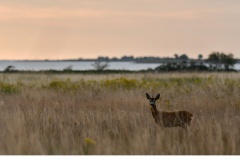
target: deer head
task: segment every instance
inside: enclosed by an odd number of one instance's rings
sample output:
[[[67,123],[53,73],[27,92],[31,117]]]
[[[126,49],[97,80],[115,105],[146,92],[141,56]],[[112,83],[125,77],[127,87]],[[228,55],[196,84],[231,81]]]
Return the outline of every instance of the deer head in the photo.
[[[160,94],[157,94],[157,96],[155,98],[150,96],[147,92],[146,95],[146,96],[149,101],[151,106],[154,107],[156,107],[156,101],[160,98]]]

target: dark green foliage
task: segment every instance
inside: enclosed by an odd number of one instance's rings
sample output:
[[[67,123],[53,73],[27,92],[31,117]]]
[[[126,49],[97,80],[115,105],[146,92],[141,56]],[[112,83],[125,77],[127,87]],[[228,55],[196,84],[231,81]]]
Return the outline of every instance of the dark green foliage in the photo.
[[[10,72],[15,71],[15,67],[11,65],[10,65],[6,67],[3,72]]]
[[[180,63],[178,63],[174,62],[161,65],[155,68],[155,70],[160,72],[164,71],[162,72],[177,71],[208,71],[209,69],[206,65],[199,63],[201,64],[197,64],[193,61],[190,62],[190,65],[188,62],[184,61]]]
[[[234,54],[228,53],[230,54],[226,54],[222,52],[212,52],[209,56],[207,60],[211,65],[211,69],[214,70],[223,70],[223,66],[226,71],[230,70],[230,68],[232,68],[237,61],[236,60],[233,55]]]

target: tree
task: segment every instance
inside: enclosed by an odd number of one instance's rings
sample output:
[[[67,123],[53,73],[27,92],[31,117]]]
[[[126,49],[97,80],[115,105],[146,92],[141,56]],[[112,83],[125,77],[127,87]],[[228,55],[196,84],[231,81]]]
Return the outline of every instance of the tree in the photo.
[[[204,55],[200,54],[198,56],[198,60],[202,60],[203,56]]]
[[[209,56],[207,60],[209,62],[212,64],[214,69],[220,70],[222,67],[223,64],[225,70],[229,70],[231,66],[232,68],[236,62],[237,62],[233,55],[234,54],[229,53],[231,54],[226,54],[222,52],[221,53],[219,52],[212,52]]]
[[[102,71],[108,67],[108,63],[106,62],[107,63],[102,63],[102,62],[97,60],[97,62],[96,60],[94,64],[91,65],[95,68],[93,69],[96,69],[98,71]]]
[[[231,54],[225,55],[227,54],[221,54],[221,59],[224,66],[225,70],[229,70],[231,68],[229,67],[234,67],[234,64],[238,61],[234,58],[233,54],[229,53]]]
[[[212,52],[209,56],[207,60],[207,61],[211,63],[213,67],[213,69],[219,70],[221,67],[221,58],[220,54],[221,56],[220,52]]]
[[[179,58],[179,59],[184,60],[188,60],[188,56],[186,54],[182,54]]]
[[[4,72],[10,72],[14,70],[15,68],[15,66],[10,65],[8,66],[4,69]]]
[[[71,65],[67,66],[67,67],[62,70],[64,71],[68,71],[66,72],[72,71],[73,66]]]
[[[178,59],[179,58],[178,54],[174,54],[175,59]]]
[[[203,66],[203,61],[202,58],[203,60],[203,55],[201,54],[198,55],[198,60],[199,66]]]

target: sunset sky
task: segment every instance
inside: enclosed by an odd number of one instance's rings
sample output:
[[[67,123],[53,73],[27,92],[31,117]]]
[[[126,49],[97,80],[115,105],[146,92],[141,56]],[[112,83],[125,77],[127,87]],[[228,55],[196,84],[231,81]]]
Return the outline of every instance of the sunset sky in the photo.
[[[0,0],[0,59],[55,59],[78,58],[95,58],[99,56],[120,57],[125,55],[142,56],[146,56],[173,57],[175,53],[180,54],[185,53],[193,58],[197,58],[198,54],[203,54],[204,59],[213,51],[221,51],[234,54],[236,58],[240,58],[240,0]]]

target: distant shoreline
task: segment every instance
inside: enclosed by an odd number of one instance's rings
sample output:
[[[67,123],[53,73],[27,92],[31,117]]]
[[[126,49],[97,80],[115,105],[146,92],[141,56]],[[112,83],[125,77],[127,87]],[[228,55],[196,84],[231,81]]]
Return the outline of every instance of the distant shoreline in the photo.
[[[200,62],[198,61],[204,62],[208,60],[206,59],[199,60],[197,59],[187,59],[187,60],[171,58],[162,58],[160,59],[154,59],[148,60],[150,59],[144,60],[146,59],[127,60],[120,60],[122,59],[116,60],[108,60],[90,59],[71,59],[53,60],[20,60],[3,60],[5,59],[0,60],[0,64],[2,62],[93,62],[97,61],[106,62],[126,62],[143,63],[154,63],[152,64],[161,63],[170,63],[174,62],[178,63],[183,61],[187,61]],[[240,59],[235,59],[237,60],[236,63],[240,63]]]

